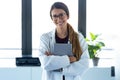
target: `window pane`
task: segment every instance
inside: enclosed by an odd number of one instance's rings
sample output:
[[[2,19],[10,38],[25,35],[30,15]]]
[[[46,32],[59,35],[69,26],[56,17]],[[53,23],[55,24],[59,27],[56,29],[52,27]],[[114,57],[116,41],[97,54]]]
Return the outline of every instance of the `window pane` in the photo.
[[[21,0],[0,0],[0,55],[2,52],[5,56],[5,53],[11,53],[15,52],[11,50],[16,50],[17,48],[17,50],[21,49]],[[11,51],[6,51],[6,50],[10,50]],[[19,53],[21,53],[20,51]]]
[[[101,37],[104,41],[106,45],[107,50],[108,49],[117,50],[120,46],[119,47],[120,42],[119,42],[120,40],[120,36],[118,27],[119,29],[120,26],[119,21],[120,23],[120,10],[119,12],[120,4],[119,6],[120,1],[118,0],[113,0],[115,1],[111,0],[87,0],[87,37],[90,31],[91,32],[92,32],[96,34],[101,34]],[[108,56],[104,56],[104,57],[108,57],[111,55],[106,55]],[[116,55],[114,54],[111,56],[114,57],[113,55]],[[103,54],[105,55],[104,52]]]
[[[53,29],[54,27],[55,29],[55,26],[52,21],[50,17],[49,10],[50,12],[51,5],[55,2],[59,0],[53,0],[52,0],[48,2],[48,0],[42,0],[44,1],[38,0],[33,0],[32,3],[32,18],[33,16],[32,20],[33,18],[32,23],[33,21],[32,26],[32,42],[33,40],[32,45],[33,49],[37,49],[39,48],[39,44],[40,36],[41,34],[49,31]],[[76,31],[77,31],[78,23],[78,0],[60,0],[60,1],[64,2],[68,6],[70,13],[69,23],[73,26]]]

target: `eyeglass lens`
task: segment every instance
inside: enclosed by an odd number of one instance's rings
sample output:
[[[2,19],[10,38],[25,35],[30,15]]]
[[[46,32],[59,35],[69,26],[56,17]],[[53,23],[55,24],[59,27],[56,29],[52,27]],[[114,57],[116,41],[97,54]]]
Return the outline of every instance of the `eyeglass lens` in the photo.
[[[59,16],[59,18],[63,17],[65,13],[61,13],[57,15],[53,15],[53,18],[58,18]]]

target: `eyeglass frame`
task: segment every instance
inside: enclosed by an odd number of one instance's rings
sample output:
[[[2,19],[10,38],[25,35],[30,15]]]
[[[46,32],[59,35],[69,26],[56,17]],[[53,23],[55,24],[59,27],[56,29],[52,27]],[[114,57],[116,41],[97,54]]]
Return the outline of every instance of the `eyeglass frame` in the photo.
[[[55,20],[58,18],[65,18],[63,17],[67,14],[65,13],[61,13],[57,15],[56,14],[52,15],[52,19]]]

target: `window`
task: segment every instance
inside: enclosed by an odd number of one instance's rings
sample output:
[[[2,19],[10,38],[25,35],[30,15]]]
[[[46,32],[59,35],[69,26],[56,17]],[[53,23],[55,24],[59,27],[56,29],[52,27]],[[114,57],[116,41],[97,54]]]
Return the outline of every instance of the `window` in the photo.
[[[39,45],[40,36],[41,34],[49,31],[53,29],[54,27],[55,29],[55,27],[50,17],[49,10],[50,12],[51,5],[55,2],[59,0],[56,0],[52,0],[48,2],[48,0],[42,0],[44,1],[37,0],[33,0],[32,3],[32,43],[33,51],[33,55],[35,55],[35,53],[39,53],[36,51],[38,51]],[[70,17],[69,22],[73,27],[74,25],[74,28],[77,32],[78,28],[77,30],[78,26],[78,0],[70,0],[72,1],[68,0],[60,0],[61,1],[65,3],[68,7],[70,12]]]
[[[92,32],[96,34],[101,34],[101,37],[104,41],[105,42],[107,51],[109,51],[113,53],[112,51],[115,50],[115,51],[118,50],[120,42],[119,43],[120,39],[119,30],[118,28],[120,27],[119,20],[120,22],[120,13],[119,9],[120,5],[119,6],[120,1],[118,0],[113,0],[115,1],[111,0],[87,0],[87,29],[86,27],[87,31],[87,37],[90,31],[91,32]],[[108,55],[107,53],[107,55],[104,53],[102,54],[106,56],[104,57],[113,57],[115,54]]]
[[[17,55],[18,56],[20,56],[21,52],[21,0],[0,0],[0,57],[13,57]]]

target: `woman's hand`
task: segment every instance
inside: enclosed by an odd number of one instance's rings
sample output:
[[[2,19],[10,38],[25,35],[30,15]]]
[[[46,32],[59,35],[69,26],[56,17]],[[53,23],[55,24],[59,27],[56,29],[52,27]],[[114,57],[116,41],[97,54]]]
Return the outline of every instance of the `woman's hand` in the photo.
[[[46,51],[45,54],[45,55],[49,56],[52,55],[50,52]]]
[[[71,63],[74,62],[78,61],[77,60],[76,57],[72,56],[69,56],[69,59]]]

